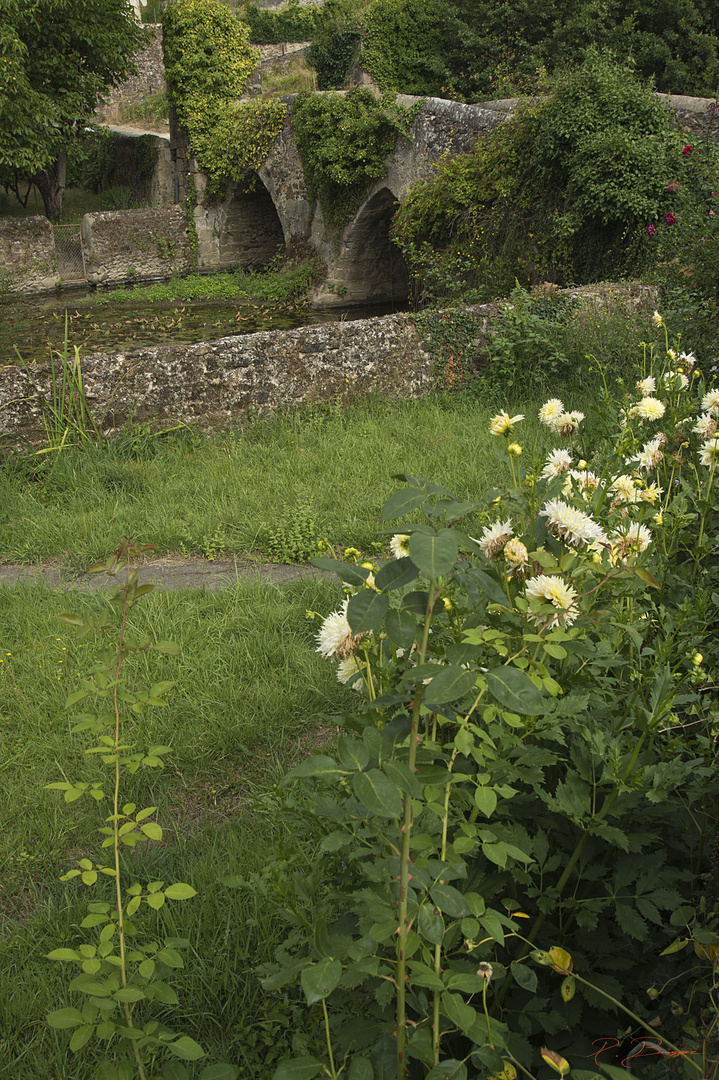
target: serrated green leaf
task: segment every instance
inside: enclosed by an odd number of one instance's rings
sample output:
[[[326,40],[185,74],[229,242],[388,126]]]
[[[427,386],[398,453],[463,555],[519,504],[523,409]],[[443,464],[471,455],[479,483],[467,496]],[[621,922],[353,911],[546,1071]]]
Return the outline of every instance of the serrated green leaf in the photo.
[[[427,497],[424,490],[419,491],[415,488],[402,488],[392,494],[384,505],[381,515],[381,521],[393,520],[405,515],[425,502]]]
[[[425,903],[419,908],[418,915],[418,930],[421,936],[433,944],[437,945],[441,945],[445,931],[445,923],[440,911],[431,904]]]
[[[507,665],[490,671],[485,674],[489,691],[502,708],[521,715],[538,715],[546,712],[541,693],[532,681],[524,672],[513,666]]]
[[[347,619],[353,634],[355,635],[375,629],[382,621],[389,608],[389,598],[383,593],[378,593],[370,589],[364,589],[350,598],[347,608]]]
[[[404,649],[406,653],[413,645],[417,632],[417,625],[415,617],[408,611],[404,610],[391,609],[388,613],[385,622],[385,630],[390,641],[397,647]]]
[[[54,1011],[47,1015],[47,1022],[50,1027],[58,1029],[65,1029],[77,1026],[83,1024],[83,1017],[79,1010],[72,1008],[67,1008]]]
[[[455,666],[448,666],[442,668],[437,675],[433,677],[425,689],[424,698],[424,703],[428,705],[439,704],[459,699],[471,691],[474,686],[476,677],[474,673]]]
[[[493,789],[486,787],[477,787],[474,796],[475,803],[478,808],[488,819],[497,807],[497,797],[496,793]]]
[[[334,759],[324,755],[314,755],[289,771],[281,781],[279,786],[283,788],[290,780],[306,777],[317,777],[327,782],[334,782],[347,772],[342,769]]]
[[[195,1061],[205,1056],[205,1052],[199,1044],[193,1039],[188,1036],[182,1036],[170,1043],[166,1044],[169,1051],[177,1057],[183,1060]]]
[[[342,966],[339,960],[327,957],[315,964],[304,967],[300,979],[302,988],[309,1006],[327,997],[337,986],[342,974]]]
[[[389,818],[399,818],[402,814],[402,797],[400,792],[388,776],[378,769],[373,769],[366,772],[358,773],[353,777],[352,786],[357,798],[366,806],[370,813]]]
[[[272,1080],[311,1080],[322,1071],[322,1065],[318,1060],[312,1057],[304,1057],[281,1063],[273,1074]]]
[[[202,1068],[197,1080],[236,1080],[239,1074],[239,1070],[236,1066],[225,1063],[219,1063]]]
[[[450,529],[444,529],[431,535],[415,532],[411,535],[409,543],[409,555],[412,561],[426,577],[434,580],[447,573],[453,568],[458,556],[459,548],[458,539]]]
[[[177,643],[170,641],[164,641],[164,640],[152,646],[154,650],[164,654],[176,656],[181,655],[181,648]]]
[[[75,1030],[70,1040],[69,1047],[73,1053],[81,1049],[89,1040],[93,1034],[95,1029],[94,1024],[84,1024]]]
[[[465,898],[455,887],[444,884],[436,884],[430,890],[430,895],[435,904],[440,910],[454,918],[459,918],[472,914]]]
[[[536,973],[530,968],[514,960],[511,964],[511,969],[512,975],[519,986],[532,993],[536,993],[538,985]]]
[[[168,886],[165,890],[165,895],[168,899],[177,900],[189,899],[196,895],[196,890],[188,884],[181,882],[177,882]]]

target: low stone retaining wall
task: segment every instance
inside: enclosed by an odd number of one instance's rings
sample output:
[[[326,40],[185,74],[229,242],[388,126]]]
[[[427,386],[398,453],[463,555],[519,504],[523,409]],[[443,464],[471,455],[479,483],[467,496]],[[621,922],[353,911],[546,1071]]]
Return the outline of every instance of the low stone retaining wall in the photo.
[[[9,291],[27,294],[50,290],[57,285],[59,274],[52,227],[48,219],[42,215],[19,219],[0,219],[0,285]]]
[[[92,284],[119,284],[128,281],[167,277],[175,273],[189,273],[193,264],[187,219],[183,207],[175,206],[168,209],[140,209],[86,214],[81,222],[87,280]]]
[[[237,336],[193,345],[166,345],[114,355],[92,354],[82,359],[86,397],[92,416],[107,431],[121,429],[131,416],[136,421],[158,422],[181,421],[209,428],[223,427],[252,410],[264,411],[304,403],[330,401],[377,391],[409,397],[421,396],[431,385],[431,358],[422,345],[411,315],[399,315]],[[0,434],[11,444],[24,438],[36,443],[43,440],[42,405],[26,371],[18,365],[0,366]],[[33,366],[32,375],[42,395],[50,399],[51,367],[47,364]]]

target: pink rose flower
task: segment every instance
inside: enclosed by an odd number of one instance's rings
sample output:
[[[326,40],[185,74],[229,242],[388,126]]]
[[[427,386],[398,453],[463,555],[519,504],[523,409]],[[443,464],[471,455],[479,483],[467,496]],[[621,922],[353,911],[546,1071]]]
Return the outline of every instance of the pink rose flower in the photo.
[[[655,226],[652,222],[648,227],[647,231],[650,238],[654,237],[655,231]]]
[[[679,191],[680,187],[679,183],[673,180],[666,188],[667,193],[675,194]]]
[[[676,217],[670,211],[666,214],[664,219],[667,225],[674,225],[677,221]]]
[[[687,145],[683,148],[682,153],[685,156],[689,156],[692,152],[692,147],[689,145]]]

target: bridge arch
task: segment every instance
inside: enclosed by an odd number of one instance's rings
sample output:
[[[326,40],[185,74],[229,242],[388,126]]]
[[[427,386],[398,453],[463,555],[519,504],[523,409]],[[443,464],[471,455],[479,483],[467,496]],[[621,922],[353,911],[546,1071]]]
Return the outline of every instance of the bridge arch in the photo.
[[[363,203],[352,221],[344,230],[337,255],[329,260],[329,275],[315,299],[315,303],[359,304],[381,302],[403,303],[407,299],[409,288],[408,269],[400,251],[390,240],[390,226],[400,202],[387,186],[383,186]]]
[[[250,268],[257,268],[266,264],[285,246],[285,236],[281,218],[271,194],[260,177],[256,176],[253,184],[249,186],[233,185],[224,200],[208,205],[200,204],[195,208],[194,217],[198,240],[198,259],[200,267],[222,269],[234,265]]]

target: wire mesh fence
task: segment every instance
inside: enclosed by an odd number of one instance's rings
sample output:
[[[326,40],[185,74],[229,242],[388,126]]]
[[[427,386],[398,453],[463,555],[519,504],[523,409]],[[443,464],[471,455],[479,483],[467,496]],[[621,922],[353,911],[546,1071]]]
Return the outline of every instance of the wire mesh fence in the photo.
[[[70,281],[84,281],[86,277],[85,272],[81,231],[79,225],[55,225],[53,230],[59,277],[65,282]]]

